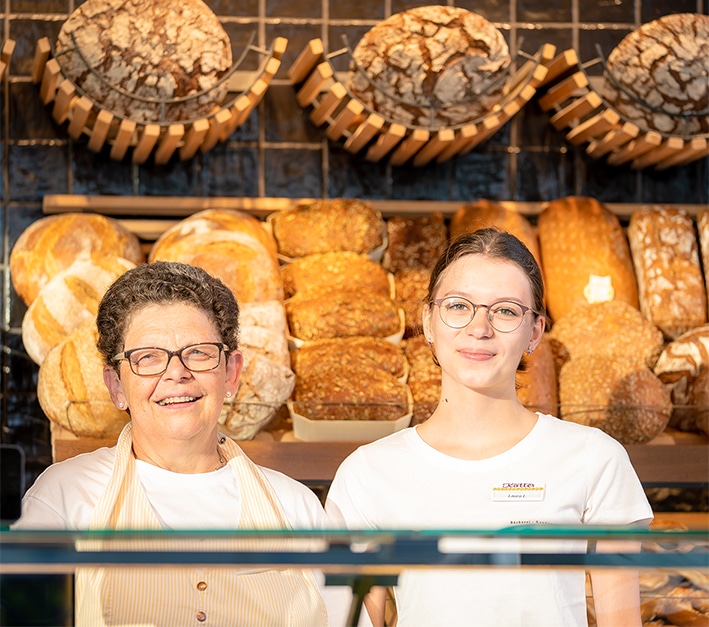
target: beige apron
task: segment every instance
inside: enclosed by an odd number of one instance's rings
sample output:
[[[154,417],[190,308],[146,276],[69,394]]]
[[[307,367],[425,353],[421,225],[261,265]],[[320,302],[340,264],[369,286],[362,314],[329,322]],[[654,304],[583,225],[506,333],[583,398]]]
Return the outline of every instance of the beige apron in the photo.
[[[176,566],[149,567],[81,568],[76,572],[76,623],[77,627],[210,626],[278,627],[293,626],[313,627],[327,624],[327,615],[315,578],[310,570],[236,569],[195,565],[190,567]],[[130,422],[119,437],[112,477],[97,506],[91,529],[161,529],[139,480],[133,455]],[[230,438],[226,438],[222,448],[239,483],[242,495],[241,529],[286,529],[290,528],[274,492],[264,475]],[[100,540],[82,543],[82,550],[111,549],[171,550],[175,548],[175,540],[156,539],[123,539],[118,543]],[[198,539],[180,541],[179,548],[185,550],[241,550],[263,547],[264,540],[220,540]],[[285,548],[285,540],[267,540],[270,549]]]

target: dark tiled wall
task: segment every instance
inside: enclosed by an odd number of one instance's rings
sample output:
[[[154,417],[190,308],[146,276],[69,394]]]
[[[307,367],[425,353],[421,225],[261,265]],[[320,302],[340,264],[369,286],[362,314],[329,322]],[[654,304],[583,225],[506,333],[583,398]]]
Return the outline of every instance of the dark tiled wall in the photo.
[[[277,35],[289,39],[283,65],[261,106],[227,142],[188,162],[175,161],[163,167],[122,165],[87,150],[84,141],[70,141],[64,127],[56,125],[29,78],[36,41],[45,35],[53,42],[66,16],[81,2],[77,0],[4,0],[0,16],[3,38],[17,42],[2,89],[0,108],[2,227],[2,381],[1,386],[2,442],[22,444],[27,456],[29,480],[51,460],[47,422],[35,397],[37,369],[23,352],[20,330],[24,307],[12,290],[6,263],[13,243],[28,224],[41,217],[41,197],[49,193],[204,196],[329,197],[464,200],[479,198],[528,201],[546,200],[570,194],[588,195],[610,202],[709,202],[709,159],[663,172],[636,172],[624,167],[614,168],[587,158],[582,149],[573,148],[548,123],[548,116],[532,103],[483,145],[467,155],[445,164],[413,169],[369,163],[328,142],[321,130],[311,125],[297,105],[285,71],[310,39],[321,37],[328,51],[341,49],[343,33],[353,46],[366,30],[389,15],[425,3],[400,0],[207,0],[208,4],[221,19],[237,50],[251,32],[260,46],[269,46]],[[583,62],[596,58],[596,44],[607,54],[630,30],[668,13],[707,12],[707,0],[475,0],[461,0],[453,4],[481,13],[503,31],[512,49],[533,53],[543,43],[554,43],[559,50],[574,48]],[[345,57],[337,57],[332,63],[344,70]]]

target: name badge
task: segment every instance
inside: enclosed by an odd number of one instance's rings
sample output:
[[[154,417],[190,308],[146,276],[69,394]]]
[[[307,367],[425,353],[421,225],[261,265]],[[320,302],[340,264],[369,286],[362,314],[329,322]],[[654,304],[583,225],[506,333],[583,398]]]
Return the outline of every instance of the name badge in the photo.
[[[515,501],[543,501],[545,497],[545,484],[523,483],[504,483],[499,486],[493,487],[492,492],[492,501],[504,501],[508,502]]]

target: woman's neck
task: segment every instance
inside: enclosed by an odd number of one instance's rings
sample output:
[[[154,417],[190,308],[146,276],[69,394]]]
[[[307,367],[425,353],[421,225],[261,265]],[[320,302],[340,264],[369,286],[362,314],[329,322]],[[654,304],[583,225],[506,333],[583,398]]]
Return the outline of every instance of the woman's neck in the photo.
[[[227,462],[225,454],[218,444],[216,435],[205,442],[161,441],[157,446],[151,441],[144,441],[140,436],[136,438],[134,433],[133,442],[133,455],[138,459],[172,472],[187,474],[194,474],[214,471],[224,466]]]

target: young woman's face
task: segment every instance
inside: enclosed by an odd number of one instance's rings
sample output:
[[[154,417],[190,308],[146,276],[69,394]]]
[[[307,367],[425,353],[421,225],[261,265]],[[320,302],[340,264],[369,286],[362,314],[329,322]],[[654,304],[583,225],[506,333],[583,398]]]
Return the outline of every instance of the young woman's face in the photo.
[[[123,403],[130,411],[134,430],[155,441],[165,438],[176,439],[188,439],[206,431],[215,431],[226,392],[235,393],[242,361],[239,351],[221,355],[219,364],[215,369],[202,372],[194,372],[187,369],[176,355],[172,357],[165,372],[154,376],[139,376],[133,373],[127,360],[120,361],[119,367],[120,378],[110,366],[103,373],[114,403]],[[197,343],[222,342],[219,334],[207,314],[197,307],[183,304],[149,305],[137,311],[129,322],[124,339],[124,350],[145,347],[156,347],[174,351]]]
[[[449,377],[467,387],[498,397],[503,398],[515,393],[515,374],[523,353],[529,348],[535,348],[543,335],[544,321],[529,312],[524,314],[521,325],[516,330],[505,333],[495,330],[488,320],[486,307],[478,307],[471,322],[462,328],[451,328],[442,321],[438,304],[424,308],[423,319],[424,332],[428,340],[433,342],[433,348],[441,367],[444,380]],[[516,263],[490,258],[477,253],[458,258],[444,272],[434,296],[435,301],[451,296],[462,297],[477,305],[490,305],[502,301],[510,301],[532,309],[533,301],[531,284],[523,270]]]

